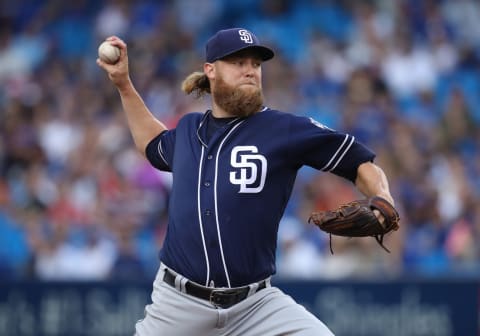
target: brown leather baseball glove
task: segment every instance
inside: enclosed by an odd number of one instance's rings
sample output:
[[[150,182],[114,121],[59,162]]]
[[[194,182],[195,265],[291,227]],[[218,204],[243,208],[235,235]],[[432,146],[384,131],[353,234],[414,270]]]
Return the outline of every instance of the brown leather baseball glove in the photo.
[[[374,237],[381,247],[390,252],[383,244],[383,236],[393,230],[398,230],[399,215],[396,209],[386,200],[380,197],[376,196],[365,199],[353,201],[345,204],[334,210],[318,212],[313,212],[307,222],[312,222],[322,230],[330,234],[330,248],[332,255],[331,234],[335,235],[349,237],[363,237],[370,236]],[[380,222],[373,210],[378,210],[384,218],[384,222]]]

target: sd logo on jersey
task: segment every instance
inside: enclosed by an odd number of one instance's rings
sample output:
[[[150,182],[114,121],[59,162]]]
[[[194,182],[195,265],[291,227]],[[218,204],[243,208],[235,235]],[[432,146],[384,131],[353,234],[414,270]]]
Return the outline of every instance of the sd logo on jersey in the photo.
[[[231,156],[231,166],[238,169],[230,172],[230,182],[235,185],[239,185],[240,187],[239,193],[257,193],[261,192],[264,186],[266,177],[267,167],[267,160],[263,155],[259,154],[256,146],[237,146],[232,149]]]

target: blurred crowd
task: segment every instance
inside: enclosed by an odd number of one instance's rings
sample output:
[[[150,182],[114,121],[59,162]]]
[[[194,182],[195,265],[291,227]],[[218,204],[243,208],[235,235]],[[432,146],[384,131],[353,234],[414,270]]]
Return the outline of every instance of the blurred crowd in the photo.
[[[275,59],[263,65],[263,85],[268,107],[311,117],[339,131],[350,133],[377,152],[376,162],[386,171],[401,219],[401,230],[384,238],[390,254],[379,247],[373,238],[352,239],[332,237],[333,256],[330,251],[330,237],[307,223],[310,211],[330,209],[361,196],[351,183],[332,175],[302,167],[279,230],[277,263],[279,277],[308,279],[356,277],[393,278],[406,275],[467,277],[480,276],[480,131],[480,3],[475,0],[376,0],[366,1],[344,0],[208,0],[165,0],[41,1],[0,1],[0,279],[83,280],[125,280],[151,278],[158,268],[158,252],[165,236],[171,175],[153,169],[134,148],[122,111],[119,96],[103,71],[95,63],[98,45],[109,35],[118,35],[128,43],[131,77],[150,110],[169,127],[174,127],[180,116],[191,111],[205,111],[210,104],[209,97],[199,100],[183,95],[179,84],[190,72],[202,70],[205,40],[218,29],[244,26],[277,51]]]

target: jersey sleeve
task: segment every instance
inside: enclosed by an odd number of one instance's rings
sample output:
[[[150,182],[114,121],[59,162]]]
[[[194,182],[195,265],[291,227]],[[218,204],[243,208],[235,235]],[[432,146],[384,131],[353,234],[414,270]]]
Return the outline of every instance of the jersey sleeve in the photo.
[[[375,153],[360,142],[356,141],[354,136],[331,129],[311,118],[303,117],[295,117],[292,121],[290,129],[289,140],[291,147],[291,154],[297,161],[298,165],[307,165],[322,171],[329,172],[345,178],[353,182],[355,182],[359,165],[368,161],[373,162],[375,157]]]
[[[174,129],[172,130],[164,131],[156,137],[147,145],[145,154],[150,163],[156,168],[163,171],[171,171],[171,164],[173,160],[173,156],[176,130]]]

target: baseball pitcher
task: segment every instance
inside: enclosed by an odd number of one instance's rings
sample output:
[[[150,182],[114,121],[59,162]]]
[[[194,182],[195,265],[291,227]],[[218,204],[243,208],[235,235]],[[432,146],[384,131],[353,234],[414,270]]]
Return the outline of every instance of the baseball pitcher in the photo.
[[[172,173],[173,183],[170,201],[168,230],[160,255],[160,267],[153,285],[152,304],[146,305],[145,318],[136,324],[136,335],[143,336],[177,335],[182,336],[204,335],[254,336],[294,335],[301,336],[333,335],[331,331],[317,318],[279,289],[271,285],[270,278],[275,272],[275,255],[278,225],[290,196],[298,170],[305,165],[341,176],[353,182],[368,199],[382,199],[385,207],[394,207],[385,173],[373,163],[375,154],[350,135],[335,131],[314,120],[275,110],[264,105],[262,90],[262,63],[274,58],[274,51],[262,44],[253,33],[245,29],[235,28],[219,31],[207,41],[203,72],[194,72],[185,79],[182,88],[187,94],[212,95],[212,105],[209,111],[189,113],[182,117],[174,129],[169,129],[153,116],[132,84],[128,68],[127,46],[120,38],[113,36],[106,40],[120,49],[120,59],[113,65],[98,59],[97,64],[105,70],[118,91],[136,147],[158,169]],[[368,220],[383,229],[366,233],[378,237],[396,227],[387,214],[367,203],[361,208],[371,216]],[[339,210],[337,217],[317,213],[312,219],[319,227],[324,222],[340,221],[348,236],[348,226],[364,225],[361,220],[344,221],[356,211],[345,213]],[[353,227],[353,235],[362,235],[364,230]]]

